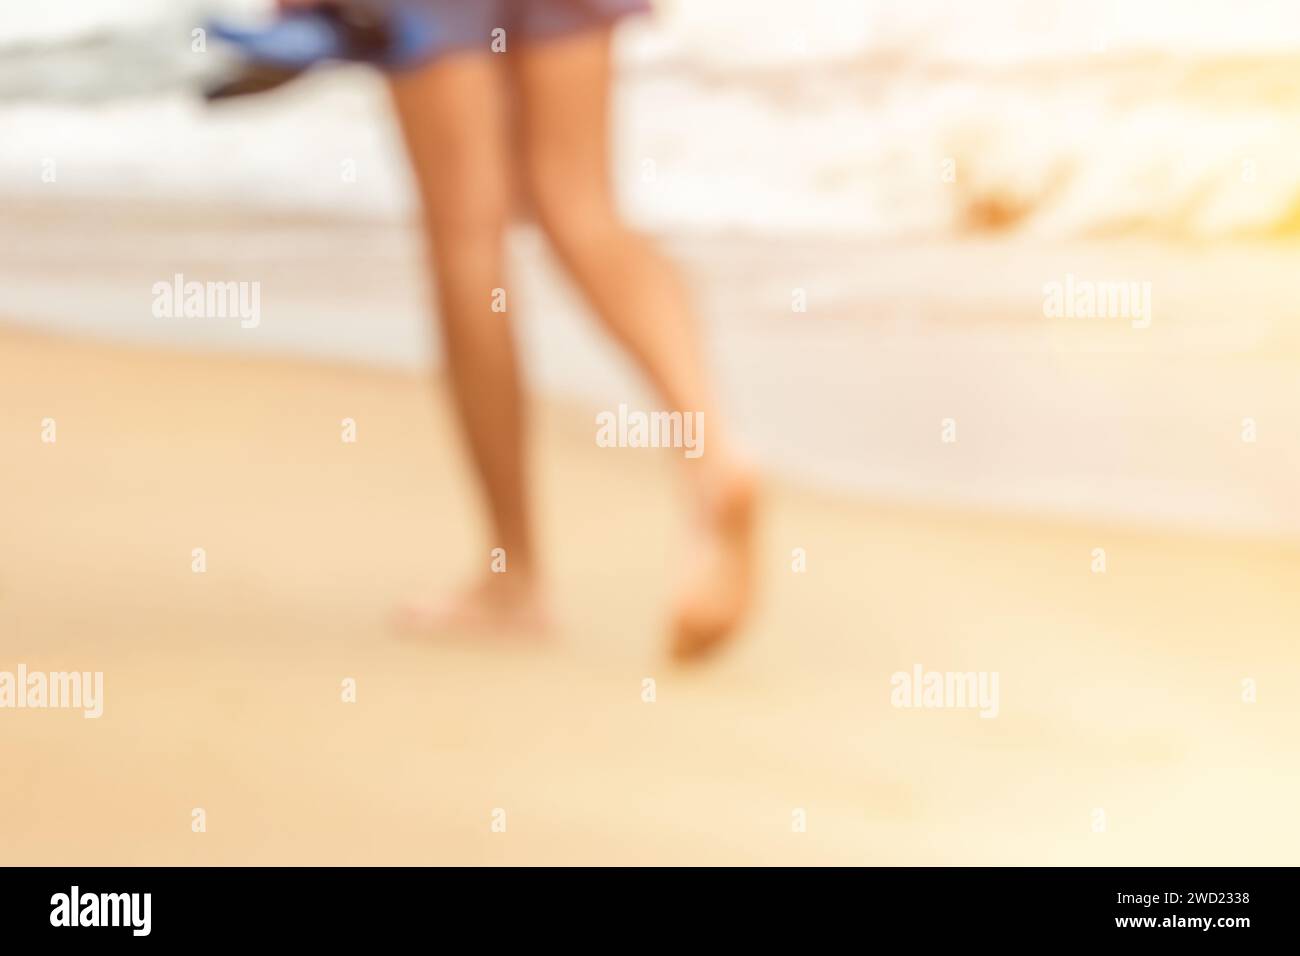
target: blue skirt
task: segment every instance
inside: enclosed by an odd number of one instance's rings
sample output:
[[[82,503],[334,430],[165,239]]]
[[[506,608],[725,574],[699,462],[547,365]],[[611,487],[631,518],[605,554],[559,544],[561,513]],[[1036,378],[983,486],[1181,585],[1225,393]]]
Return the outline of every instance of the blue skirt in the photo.
[[[525,43],[563,36],[610,24],[627,15],[648,12],[652,6],[650,0],[418,0],[419,5],[431,11],[440,49],[490,49],[499,29],[504,30],[507,47],[515,40]]]

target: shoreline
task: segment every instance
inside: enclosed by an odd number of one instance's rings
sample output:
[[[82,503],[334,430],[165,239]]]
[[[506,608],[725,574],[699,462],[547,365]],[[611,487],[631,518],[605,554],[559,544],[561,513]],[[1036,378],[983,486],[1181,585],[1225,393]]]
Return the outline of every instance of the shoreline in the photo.
[[[1300,505],[1291,491],[1300,479],[1300,416],[1292,386],[1300,372],[1300,289],[1289,281],[1295,246],[1099,241],[1047,245],[1009,237],[921,243],[804,242],[696,235],[661,238],[691,284],[724,402],[742,438],[764,467],[799,483],[878,499],[1200,531],[1300,540]],[[415,227],[143,205],[17,205],[0,226],[0,318],[6,325],[110,342],[272,358],[290,356],[408,371],[427,370],[438,361]],[[511,235],[511,260],[521,350],[534,391],[608,409],[656,406],[627,359],[610,345],[558,270],[538,234],[525,225]],[[1069,275],[1086,280],[1138,278],[1154,287],[1152,327],[1134,331],[1126,321],[1045,319],[1042,288]],[[257,282],[264,316],[255,330],[219,320],[160,320],[151,313],[151,289],[178,274],[197,280]],[[941,424],[957,422],[957,443],[941,443]],[[1242,441],[1246,417],[1258,428],[1257,441]],[[792,293],[804,300],[807,312],[792,313]]]

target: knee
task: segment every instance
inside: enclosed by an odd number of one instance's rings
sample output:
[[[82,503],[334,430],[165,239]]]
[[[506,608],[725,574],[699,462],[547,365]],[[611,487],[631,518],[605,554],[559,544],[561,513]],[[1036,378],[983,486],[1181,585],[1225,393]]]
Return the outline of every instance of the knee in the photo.
[[[425,202],[425,211],[431,234],[440,249],[453,254],[456,249],[502,244],[508,221],[508,206],[506,202],[479,195],[466,194],[462,196],[448,197],[437,203]]]
[[[603,192],[567,175],[532,174],[529,179],[529,188],[538,222],[550,242],[565,260],[581,262],[613,252],[627,232],[612,201]]]
[[[509,189],[504,177],[488,177],[480,175],[447,175],[436,181],[421,184],[421,197],[426,221],[435,241],[445,250],[501,243],[509,220]]]

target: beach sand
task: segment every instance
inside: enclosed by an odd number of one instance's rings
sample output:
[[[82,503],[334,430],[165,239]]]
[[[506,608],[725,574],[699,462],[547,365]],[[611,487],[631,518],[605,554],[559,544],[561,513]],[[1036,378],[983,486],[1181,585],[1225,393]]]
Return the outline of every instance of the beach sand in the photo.
[[[554,646],[521,646],[462,639],[398,640],[385,623],[392,606],[415,590],[441,594],[486,565],[488,553],[443,388],[420,374],[271,357],[241,358],[82,342],[0,328],[0,669],[103,671],[104,716],[89,721],[76,711],[0,710],[0,860],[9,864],[659,864],[678,863],[993,864],[1284,864],[1296,860],[1300,838],[1287,823],[1300,799],[1295,743],[1300,714],[1300,552],[1294,545],[866,501],[768,483],[760,541],[761,603],[733,651],[701,667],[668,664],[661,626],[676,556],[675,459],[668,453],[595,447],[591,408],[545,400],[533,425],[542,538],[563,626]],[[999,672],[999,714],[987,720],[972,710],[891,707],[891,674],[925,668]],[[1091,573],[1092,548],[1106,548],[1108,573]],[[340,441],[341,419],[357,421],[357,442]],[[57,443],[41,442],[42,419],[56,419]],[[1258,702],[1242,702],[1242,679],[1257,681]],[[192,549],[206,549],[207,572],[191,571]],[[206,811],[206,832],[191,831],[193,809]],[[806,572],[791,571],[794,548],[806,551]],[[345,679],[356,680],[357,702],[341,701]],[[506,832],[492,832],[495,809],[505,810]]]

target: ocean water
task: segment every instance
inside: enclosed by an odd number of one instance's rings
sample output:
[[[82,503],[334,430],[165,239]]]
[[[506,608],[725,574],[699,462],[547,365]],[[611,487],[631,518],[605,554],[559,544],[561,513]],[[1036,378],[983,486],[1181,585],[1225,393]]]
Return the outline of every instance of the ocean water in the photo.
[[[627,206],[640,223],[661,231],[823,236],[906,237],[1017,230],[1045,238],[1142,233],[1208,239],[1289,233],[1297,228],[1300,85],[1300,6],[1271,0],[989,0],[958,4],[940,0],[663,0],[655,20],[628,25],[620,36],[616,169]],[[191,52],[191,31],[213,12],[258,13],[263,0],[65,0],[53,5],[0,0],[0,195],[37,197],[54,187],[61,195],[216,202],[386,219],[410,212],[411,193],[379,78],[365,69],[334,70],[260,103],[205,109],[193,91],[222,65],[220,51]],[[52,161],[59,174],[55,185],[41,177]],[[356,170],[355,183],[339,175],[345,165]]]

